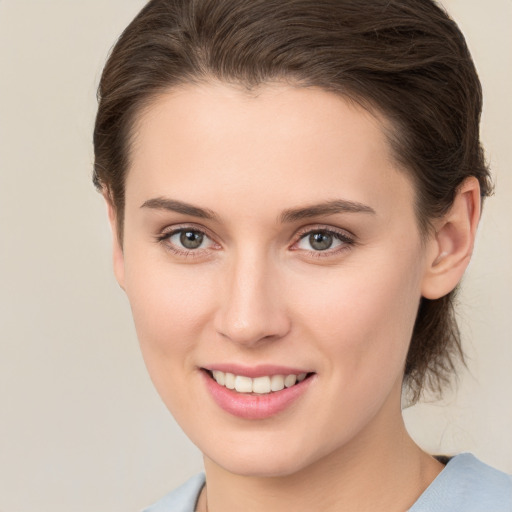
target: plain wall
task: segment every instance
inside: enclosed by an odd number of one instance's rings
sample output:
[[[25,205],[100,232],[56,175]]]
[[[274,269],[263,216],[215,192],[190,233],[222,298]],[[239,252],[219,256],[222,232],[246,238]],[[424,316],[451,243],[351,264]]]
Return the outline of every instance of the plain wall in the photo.
[[[202,468],[200,455],[181,432],[153,390],[139,353],[128,304],[113,278],[110,259],[110,234],[102,201],[91,185],[92,153],[91,137],[96,104],[95,90],[108,50],[127,23],[144,4],[142,0],[0,0],[0,512],[115,512],[140,510]],[[486,205],[473,261],[464,280],[460,314],[465,346],[469,357],[469,371],[462,371],[459,388],[442,402],[413,407],[404,412],[413,437],[433,454],[472,451],[484,461],[512,473],[512,345],[511,340],[512,256],[512,159],[510,121],[512,117],[512,2],[508,0],[445,0],[444,4],[465,32],[484,86],[483,138],[496,181],[496,194]]]

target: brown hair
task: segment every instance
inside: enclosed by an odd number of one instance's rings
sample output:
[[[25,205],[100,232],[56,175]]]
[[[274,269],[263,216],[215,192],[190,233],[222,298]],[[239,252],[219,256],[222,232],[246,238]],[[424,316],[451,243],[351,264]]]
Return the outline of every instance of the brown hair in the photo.
[[[124,184],[129,164],[131,131],[138,114],[158,94],[184,83],[218,80],[251,88],[272,81],[286,81],[301,86],[315,86],[342,95],[384,115],[393,127],[388,136],[397,162],[415,182],[418,224],[423,234],[428,232],[431,220],[445,213],[451,205],[457,189],[466,177],[475,176],[480,182],[482,198],[491,193],[491,183],[479,139],[479,125],[482,99],[479,80],[463,36],[449,16],[432,0],[151,0],[125,30],[114,47],[103,72],[98,92],[99,106],[94,134],[95,161],[94,180],[95,186],[109,196],[116,209],[120,238],[123,230]],[[454,314],[455,291],[437,300],[421,300],[405,368],[405,380],[414,403],[424,388],[439,392],[454,372],[457,360],[463,358],[458,329]]]

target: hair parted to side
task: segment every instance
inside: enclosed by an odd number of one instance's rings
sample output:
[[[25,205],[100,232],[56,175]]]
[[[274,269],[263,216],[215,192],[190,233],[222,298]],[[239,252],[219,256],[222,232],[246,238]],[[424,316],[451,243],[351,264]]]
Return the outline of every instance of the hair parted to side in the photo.
[[[151,0],[125,30],[112,51],[103,72],[98,93],[99,105],[94,134],[95,163],[93,182],[114,204],[122,244],[125,178],[129,168],[132,128],[141,110],[160,94],[181,84],[217,81],[252,88],[271,82],[282,81],[301,87],[317,87],[339,94],[383,115],[392,127],[388,136],[398,167],[408,173],[415,185],[418,225],[424,236],[428,233],[431,221],[449,210],[458,187],[466,177],[474,176],[479,180],[482,198],[491,193],[492,185],[479,140],[479,126],[482,100],[480,83],[463,36],[457,26],[433,0]],[[437,300],[422,299],[419,309],[405,368],[405,381],[411,403],[417,401],[425,388],[438,393],[449,381],[463,355],[454,310],[455,291]]]

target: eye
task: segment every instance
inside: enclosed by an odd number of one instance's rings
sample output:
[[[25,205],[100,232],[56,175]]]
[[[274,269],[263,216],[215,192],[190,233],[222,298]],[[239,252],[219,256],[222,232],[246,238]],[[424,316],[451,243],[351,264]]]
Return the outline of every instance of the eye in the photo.
[[[304,238],[300,241],[307,241],[311,248],[318,251],[323,251],[331,248],[335,240],[334,236],[332,234],[324,232],[317,232],[311,234]]]
[[[166,248],[180,255],[188,255],[194,252],[198,252],[212,248],[216,248],[217,244],[207,235],[203,231],[189,227],[187,227],[170,230],[165,232],[157,238],[158,241],[165,244]]]
[[[317,229],[315,230],[310,230],[303,234],[295,246],[296,249],[313,252],[326,252],[331,254],[347,248],[354,244],[354,240],[346,234],[328,229]]]
[[[202,248],[201,247],[205,239],[205,235],[201,232],[190,230],[183,230],[175,233],[169,238],[170,242],[176,245],[182,244],[180,245],[186,249],[191,250]]]

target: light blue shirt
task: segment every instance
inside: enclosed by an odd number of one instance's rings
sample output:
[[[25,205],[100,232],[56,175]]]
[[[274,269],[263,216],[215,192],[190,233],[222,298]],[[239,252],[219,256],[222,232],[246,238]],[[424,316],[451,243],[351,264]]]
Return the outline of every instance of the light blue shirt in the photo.
[[[408,512],[512,512],[512,477],[483,463],[471,454],[465,453],[452,458],[438,476],[413,505]],[[199,494],[205,483],[205,478],[203,474],[199,474],[190,479],[183,485],[143,512],[194,512]]]

